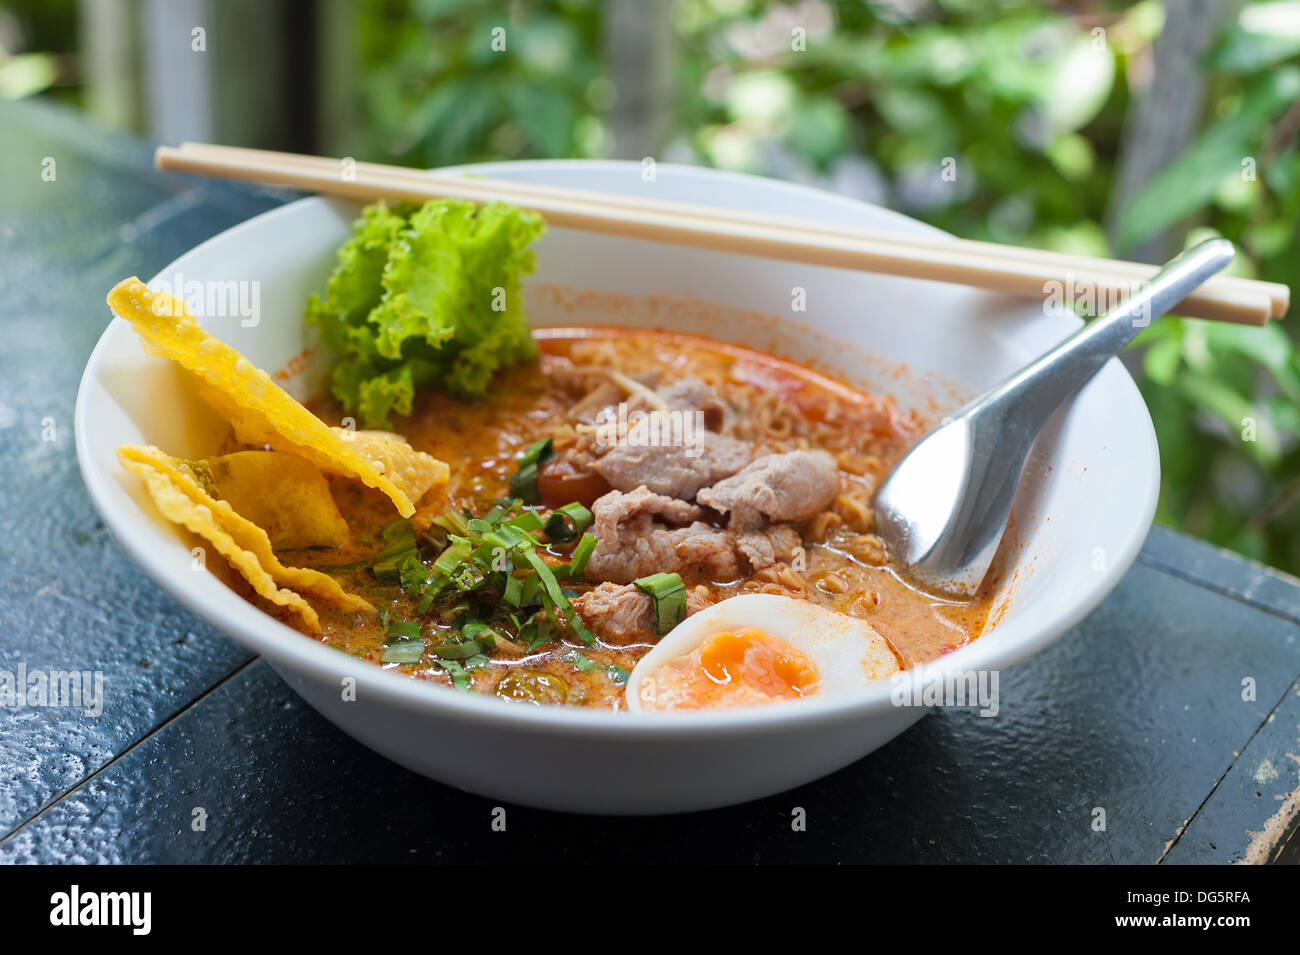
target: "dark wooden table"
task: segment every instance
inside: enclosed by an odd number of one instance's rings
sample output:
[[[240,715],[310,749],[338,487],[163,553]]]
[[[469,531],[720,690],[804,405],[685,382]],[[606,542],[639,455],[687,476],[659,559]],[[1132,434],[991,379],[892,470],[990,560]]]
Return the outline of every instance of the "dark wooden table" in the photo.
[[[0,708],[0,862],[496,861],[509,860],[1004,862],[1162,863],[1296,860],[1300,799],[1300,582],[1164,530],[1154,530],[1134,567],[1100,608],[1051,648],[1003,675],[1000,716],[986,720],[967,710],[938,711],[880,751],[825,780],[746,806],[679,817],[599,820],[508,806],[506,832],[491,829],[493,803],[420,778],[360,747],[307,707],[262,662],[182,609],[135,568],[107,533],[86,497],[75,458],[71,416],[82,367],[109,318],[103,295],[122,276],[149,277],[197,242],[291,198],[285,193],[157,174],[147,148],[45,107],[0,105],[0,343],[0,671],[72,669],[104,672],[104,712],[25,706]],[[807,811],[807,830],[791,831],[793,808]]]

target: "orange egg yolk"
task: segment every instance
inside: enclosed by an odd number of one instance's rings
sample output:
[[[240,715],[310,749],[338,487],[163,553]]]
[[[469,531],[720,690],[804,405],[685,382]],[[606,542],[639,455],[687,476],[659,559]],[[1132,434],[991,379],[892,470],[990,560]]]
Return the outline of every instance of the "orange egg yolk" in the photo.
[[[818,672],[813,662],[793,646],[756,628],[746,628],[733,631],[721,631],[706,638],[692,653],[669,662],[654,672],[651,692],[642,696],[643,704],[652,709],[686,709],[723,708],[800,698],[818,692]]]

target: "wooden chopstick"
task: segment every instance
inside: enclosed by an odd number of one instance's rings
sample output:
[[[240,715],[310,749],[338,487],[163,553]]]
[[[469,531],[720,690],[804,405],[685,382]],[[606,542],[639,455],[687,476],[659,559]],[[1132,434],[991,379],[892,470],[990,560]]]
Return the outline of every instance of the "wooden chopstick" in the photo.
[[[180,148],[160,147],[155,155],[157,168],[239,180],[277,184],[358,200],[389,198],[417,201],[451,197],[482,201],[503,200],[535,210],[554,226],[785,260],[962,284],[1042,299],[1052,281],[1068,295],[1094,293],[1101,302],[1116,301],[1157,270],[1155,266],[1075,256],[945,237],[914,236],[679,203],[357,162],[344,167],[344,160],[186,142]],[[1287,312],[1290,291],[1284,285],[1217,276],[1173,310],[1186,316],[1260,325]]]
[[[770,239],[770,230],[781,230],[794,240],[800,232],[818,248],[817,240],[829,236],[872,241],[890,249],[902,245],[919,248],[923,261],[933,255],[936,246],[966,254],[953,262],[956,268],[972,266],[967,256],[988,255],[994,274],[988,281],[970,280],[969,284],[1042,297],[1047,291],[1043,285],[1025,291],[1038,268],[1063,286],[1056,291],[1074,294],[1104,293],[1103,301],[1115,301],[1159,269],[1147,264],[1096,259],[940,236],[908,236],[886,231],[832,225],[789,218],[602,193],[354,162],[351,173],[404,181],[419,191],[414,198],[425,198],[431,184],[439,185],[437,195],[453,195],[477,200],[506,199],[548,213],[553,222],[566,214],[555,206],[580,203],[592,213],[598,209],[617,220],[630,214],[648,214],[656,224],[659,216],[689,217],[707,224],[723,218],[734,224],[747,224]],[[1287,286],[1230,277],[1217,277],[1178,307],[1183,314],[1254,324],[1285,314],[1290,300]],[[239,165],[274,163],[285,180],[290,169],[342,178],[343,160],[187,142],[180,149],[190,169],[207,161]],[[892,272],[948,281],[961,280],[908,271],[906,264]],[[1011,258],[1026,263],[1032,270],[1008,270],[1004,264]],[[181,168],[170,155],[160,157],[160,168]],[[619,233],[617,229],[597,228],[590,222],[572,222],[572,226]],[[1266,313],[1261,312],[1258,296],[1262,292],[1270,297]],[[792,253],[785,258],[823,264]],[[679,237],[676,241],[708,247]],[[772,254],[755,249],[754,254]]]
[[[1160,267],[1149,264],[1097,258],[957,238],[946,235],[914,235],[798,219],[668,201],[505,180],[474,177],[473,181],[490,187],[494,191],[521,204],[541,195],[618,208],[663,212],[708,219],[721,216],[734,221],[770,227],[874,239],[890,243],[931,248],[945,244],[973,254],[982,253],[1000,260],[1015,259],[1051,267],[1064,275],[1101,269],[1139,282],[1150,278]],[[200,143],[182,142],[178,150],[188,156],[228,157],[273,161],[302,168],[340,172],[342,160],[299,154]],[[1272,300],[1271,317],[1283,317],[1289,305],[1289,287],[1279,283],[1269,283],[1221,275],[1213,280],[1217,287],[1230,288],[1246,295],[1263,291]],[[465,175],[357,162],[354,167],[381,175],[390,175],[417,183],[448,180],[464,183]]]

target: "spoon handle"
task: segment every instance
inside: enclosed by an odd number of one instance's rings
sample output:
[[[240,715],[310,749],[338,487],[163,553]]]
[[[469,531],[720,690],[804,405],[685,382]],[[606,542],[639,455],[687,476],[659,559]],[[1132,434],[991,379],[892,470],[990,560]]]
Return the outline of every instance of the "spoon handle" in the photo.
[[[1154,276],[1105,315],[1080,330],[985,395],[963,408],[958,417],[993,417],[1005,435],[1022,434],[1029,444],[1056,408],[1092,378],[1106,362],[1129,344],[1151,321],[1163,315],[1231,261],[1234,255],[1233,244],[1226,239],[1216,238],[1201,243],[1175,257]]]
[[[892,553],[911,576],[934,589],[969,595],[975,592],[991,564],[1004,531],[1024,463],[1042,427],[1053,413],[1154,319],[1161,316],[1230,262],[1234,253],[1231,242],[1214,238],[1181,254],[1105,316],[1089,324],[989,392],[964,407],[951,420],[928,434],[899,462],[877,492],[875,500],[876,524]]]

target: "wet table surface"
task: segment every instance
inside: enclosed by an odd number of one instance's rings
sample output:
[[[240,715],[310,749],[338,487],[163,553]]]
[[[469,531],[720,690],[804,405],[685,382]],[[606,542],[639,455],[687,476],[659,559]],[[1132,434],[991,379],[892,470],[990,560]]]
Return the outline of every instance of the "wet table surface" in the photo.
[[[1300,582],[1163,529],[1153,530],[1133,568],[1099,608],[1052,647],[1002,675],[1000,713],[992,720],[965,709],[938,710],[875,754],[821,781],[744,806],[682,816],[603,820],[508,806],[506,832],[493,831],[495,803],[424,779],[364,749],[311,710],[260,660],[185,611],[140,572],[111,538],[87,499],[75,459],[71,417],[81,370],[109,318],[103,295],[122,276],[150,276],[205,238],[291,199],[288,193],[156,173],[149,148],[47,107],[0,104],[0,341],[0,675],[55,669],[103,671],[106,686],[104,712],[30,706],[0,706],[0,862],[338,862],[644,859],[659,862],[1042,862],[1147,863],[1295,861],[1300,850],[1300,669]]]

